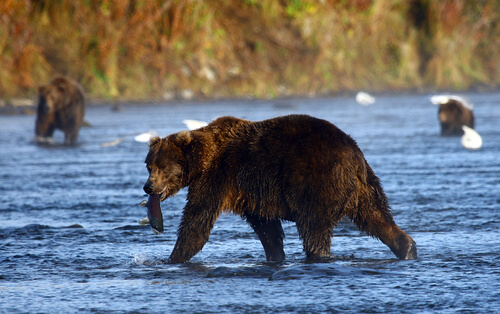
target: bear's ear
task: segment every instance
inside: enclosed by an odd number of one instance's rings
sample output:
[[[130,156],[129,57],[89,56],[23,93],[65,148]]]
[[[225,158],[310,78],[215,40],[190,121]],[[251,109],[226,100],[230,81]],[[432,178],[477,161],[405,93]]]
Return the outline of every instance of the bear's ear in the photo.
[[[187,131],[188,130],[185,130],[181,131],[174,136],[173,140],[176,146],[181,147],[182,147],[186,146],[190,144],[193,138],[192,137],[191,132]]]
[[[156,136],[157,137],[152,137],[149,142],[149,147],[151,147],[157,144],[161,139],[160,137]]]

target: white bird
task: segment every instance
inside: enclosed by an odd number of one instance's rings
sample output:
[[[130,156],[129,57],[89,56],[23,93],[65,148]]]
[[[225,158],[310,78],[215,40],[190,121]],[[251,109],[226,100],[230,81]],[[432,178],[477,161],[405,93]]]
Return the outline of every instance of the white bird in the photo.
[[[208,123],[203,121],[195,120],[183,120],[182,122],[187,126],[189,130],[193,130],[201,128],[208,125]]]
[[[436,95],[430,97],[430,100],[433,104],[438,105],[445,104],[453,100],[461,104],[466,108],[470,110],[473,110],[473,105],[470,101],[463,97],[454,95]]]
[[[374,103],[375,103],[375,98],[369,94],[365,92],[358,92],[356,95],[356,101],[360,104],[366,106],[370,105]]]
[[[152,137],[157,136],[157,133],[154,131],[147,131],[149,132],[142,133],[134,137],[134,140],[138,142],[149,142]]]
[[[114,140],[112,141],[106,142],[101,144],[101,147],[110,147],[115,146],[119,144],[128,138],[129,138],[134,135],[134,140],[138,142],[149,142],[149,140],[153,137],[158,135],[155,131],[147,131],[149,132],[141,133],[141,134],[125,136]]]
[[[119,138],[117,139],[112,141],[106,142],[101,144],[101,147],[108,147],[115,146],[120,143],[125,139],[123,138]]]
[[[464,134],[461,139],[461,143],[464,148],[471,150],[477,150],[481,148],[482,146],[482,139],[480,135],[473,129],[464,125],[462,128],[464,132]]]

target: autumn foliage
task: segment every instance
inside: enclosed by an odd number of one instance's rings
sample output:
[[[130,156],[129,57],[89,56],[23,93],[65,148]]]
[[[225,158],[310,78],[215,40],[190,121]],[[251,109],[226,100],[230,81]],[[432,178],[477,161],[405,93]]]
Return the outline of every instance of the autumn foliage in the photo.
[[[0,4],[0,97],[33,96],[38,85],[48,82],[56,74],[67,75],[80,83],[90,97],[117,99],[166,99],[179,96],[185,91],[191,91],[195,97],[274,97],[296,95],[318,95],[363,89],[368,91],[405,90],[463,90],[473,88],[495,89],[500,85],[500,0],[469,1],[463,0],[410,0],[406,1],[388,0],[260,0],[150,0],[96,0],[62,1],[40,0],[4,0]]]

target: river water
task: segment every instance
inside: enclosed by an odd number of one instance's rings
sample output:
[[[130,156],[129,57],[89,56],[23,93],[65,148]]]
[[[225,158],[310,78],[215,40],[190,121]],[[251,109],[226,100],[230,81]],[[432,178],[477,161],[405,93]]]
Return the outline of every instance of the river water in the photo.
[[[252,312],[458,312],[500,312],[500,93],[466,95],[475,105],[476,129],[483,137],[483,148],[477,152],[463,149],[458,138],[440,138],[436,107],[430,103],[427,95],[379,96],[376,103],[367,107],[360,106],[351,97],[260,101],[248,100],[125,106],[122,112],[112,112],[109,106],[88,107],[86,120],[93,126],[81,129],[78,147],[40,147],[33,144],[34,116],[0,116],[0,312],[187,312],[191,313]],[[148,148],[146,143],[134,142],[133,135],[152,130],[163,136],[184,129],[183,119],[211,120],[218,116],[231,115],[252,120],[259,120],[293,113],[303,113],[322,118],[335,124],[355,139],[380,180],[390,200],[395,221],[417,242],[419,259],[401,262],[380,242],[361,233],[348,221],[341,222],[334,231],[331,260],[325,263],[307,263],[294,223],[284,223],[286,261],[279,265],[267,264],[262,246],[250,227],[238,217],[226,214],[219,218],[204,249],[187,264],[172,265],[165,263],[176,240],[176,233],[186,196],[186,189],[162,203],[165,233],[156,237],[148,226],[139,226],[138,221],[146,215],[146,209],[138,205],[145,198],[142,187],[147,177],[144,161]],[[117,139],[122,142],[106,148],[101,145]],[[56,142],[63,142],[62,133],[56,133]]]

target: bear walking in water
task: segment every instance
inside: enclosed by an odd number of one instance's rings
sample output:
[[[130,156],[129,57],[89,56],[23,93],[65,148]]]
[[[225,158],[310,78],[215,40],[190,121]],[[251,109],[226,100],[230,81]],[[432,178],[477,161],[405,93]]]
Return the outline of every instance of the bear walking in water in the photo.
[[[56,128],[63,131],[65,135],[65,145],[74,145],[78,137],[79,131],[82,125],[85,112],[85,100],[81,89],[77,84],[65,77],[59,76],[53,79],[50,84],[39,87],[39,94],[37,112],[37,116],[35,128],[36,142],[40,144],[51,143],[53,134]]]
[[[224,210],[241,216],[251,225],[262,243],[268,261],[284,261],[282,220],[295,221],[307,258],[330,257],[331,239],[335,225],[346,215],[363,231],[385,243],[399,259],[417,259],[416,242],[396,225],[390,212],[388,201],[379,181],[353,139],[329,122],[304,115],[291,115],[258,122],[253,122],[231,117],[220,117],[205,127],[191,131],[182,131],[161,139],[157,137],[152,139],[146,161],[149,177],[143,189],[149,195],[159,194],[160,201],[175,194],[183,187],[188,187],[187,203],[183,211],[176,244],[169,258],[172,263],[186,262],[203,248],[218,217]]]
[[[453,95],[436,95],[430,99],[433,104],[439,105],[438,116],[441,128],[441,136],[447,137],[450,136],[462,136],[464,133],[462,126],[466,126],[474,130],[474,120],[473,105],[466,99],[462,97]]]

